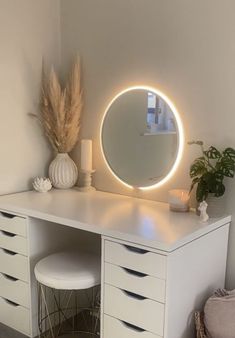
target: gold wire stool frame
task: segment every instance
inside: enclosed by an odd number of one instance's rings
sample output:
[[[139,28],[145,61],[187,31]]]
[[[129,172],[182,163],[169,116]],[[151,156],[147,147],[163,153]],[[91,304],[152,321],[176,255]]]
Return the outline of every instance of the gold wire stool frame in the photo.
[[[90,338],[100,337],[100,286],[96,286],[86,290],[59,290],[48,287],[38,282],[38,320],[39,338],[56,338],[64,335],[71,334],[77,337],[77,333]],[[88,307],[78,307],[78,299],[79,298],[78,291],[84,291],[88,302]],[[84,328],[80,329],[82,323]],[[91,294],[88,293],[90,289]],[[70,305],[74,302],[73,306]]]

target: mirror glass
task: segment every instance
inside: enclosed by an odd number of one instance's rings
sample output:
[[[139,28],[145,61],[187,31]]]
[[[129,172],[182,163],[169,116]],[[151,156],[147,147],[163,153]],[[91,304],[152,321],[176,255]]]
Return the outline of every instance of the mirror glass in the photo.
[[[169,175],[172,171],[176,163],[179,151],[180,138],[179,131],[179,121],[177,118],[177,113],[172,104],[162,95],[158,92],[153,90],[142,88],[133,88],[125,91],[115,97],[108,107],[104,116],[101,131],[101,138],[103,153],[108,165],[116,177],[126,184],[134,187],[145,188],[155,186]]]

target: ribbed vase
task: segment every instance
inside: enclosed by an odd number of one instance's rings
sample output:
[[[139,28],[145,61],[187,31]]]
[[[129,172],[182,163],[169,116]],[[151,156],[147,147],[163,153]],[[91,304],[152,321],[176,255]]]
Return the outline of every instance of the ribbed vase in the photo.
[[[49,177],[54,187],[60,189],[67,189],[72,187],[76,184],[78,176],[78,172],[77,167],[73,160],[71,159],[67,153],[58,153],[54,160],[51,163],[49,167]]]
[[[222,197],[215,197],[211,194],[209,194],[206,200],[206,201],[208,205],[207,212],[210,217],[222,217],[225,213],[225,202],[226,202],[224,194]]]

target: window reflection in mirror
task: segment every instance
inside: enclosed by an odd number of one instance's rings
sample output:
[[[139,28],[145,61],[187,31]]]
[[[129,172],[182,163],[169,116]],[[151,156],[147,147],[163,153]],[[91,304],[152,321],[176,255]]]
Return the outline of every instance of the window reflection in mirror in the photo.
[[[147,130],[146,134],[171,133],[176,133],[176,129],[174,117],[170,107],[166,104],[167,103],[154,93],[150,92],[148,92],[147,99]]]

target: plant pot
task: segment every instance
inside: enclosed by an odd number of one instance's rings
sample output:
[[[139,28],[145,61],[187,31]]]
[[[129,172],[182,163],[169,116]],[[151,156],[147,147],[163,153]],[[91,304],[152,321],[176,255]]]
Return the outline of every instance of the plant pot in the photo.
[[[222,217],[225,213],[225,197],[224,195],[220,197],[216,197],[212,194],[209,194],[206,200],[206,201],[208,205],[207,212],[210,218],[211,217]]]
[[[53,187],[60,189],[67,189],[72,187],[76,184],[78,176],[78,172],[77,167],[73,160],[71,159],[67,153],[58,153],[54,160],[51,163],[49,167],[49,177],[52,183]]]

